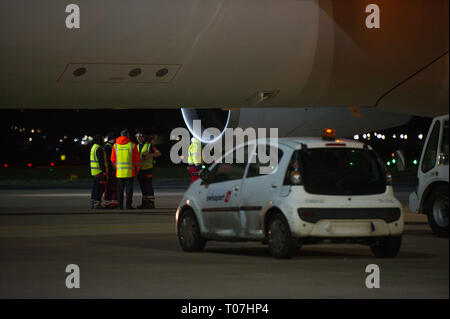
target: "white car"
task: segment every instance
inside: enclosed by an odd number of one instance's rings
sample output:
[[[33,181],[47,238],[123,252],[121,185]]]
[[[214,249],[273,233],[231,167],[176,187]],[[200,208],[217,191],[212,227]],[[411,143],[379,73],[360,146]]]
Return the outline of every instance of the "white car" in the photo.
[[[267,139],[237,146],[220,160],[201,172],[201,178],[192,184],[186,192],[176,212],[177,235],[183,251],[201,251],[208,240],[227,241],[259,241],[268,244],[271,254],[277,258],[291,258],[301,245],[325,242],[357,243],[368,245],[376,257],[395,257],[400,250],[404,221],[402,205],[394,196],[390,175],[370,146],[351,140],[330,140],[318,138],[282,138],[276,143],[267,144],[266,154],[278,159],[278,166],[261,163],[256,144],[269,143]],[[232,152],[235,159],[236,152],[243,148],[246,155],[245,163],[225,163],[224,159]],[[260,167],[272,170],[270,174],[261,174]]]

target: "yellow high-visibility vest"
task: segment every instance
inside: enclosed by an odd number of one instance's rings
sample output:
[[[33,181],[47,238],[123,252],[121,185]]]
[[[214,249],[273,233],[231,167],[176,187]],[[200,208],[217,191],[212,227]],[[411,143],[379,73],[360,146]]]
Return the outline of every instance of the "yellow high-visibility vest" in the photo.
[[[197,165],[201,164],[202,160],[201,153],[201,143],[197,140],[196,140],[189,146],[189,150],[188,163],[191,165]]]
[[[91,147],[90,154],[90,159],[91,175],[94,176],[98,175],[98,174],[102,173],[102,172],[99,160],[97,156],[97,150],[100,146],[99,144],[95,144]]]
[[[116,166],[116,172],[117,172],[116,176],[119,178],[126,178],[133,177],[133,171],[135,168],[133,165],[132,155],[133,151],[134,143],[130,142],[123,145],[117,143],[114,145],[117,159]]]
[[[153,168],[153,158],[148,159],[150,160],[145,160],[144,157],[149,153],[151,153],[151,143],[147,143],[149,142],[143,144],[141,149],[140,152],[141,168],[142,170],[151,169]]]

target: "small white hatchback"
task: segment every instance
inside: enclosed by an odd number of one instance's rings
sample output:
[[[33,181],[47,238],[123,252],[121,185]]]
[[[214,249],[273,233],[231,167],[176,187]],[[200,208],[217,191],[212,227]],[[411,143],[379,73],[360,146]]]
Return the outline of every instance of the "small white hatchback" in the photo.
[[[370,146],[356,141],[318,138],[281,138],[275,143],[268,140],[258,140],[238,146],[224,155],[221,159],[201,172],[201,178],[189,187],[180,203],[176,213],[177,236],[183,251],[201,251],[208,240],[225,241],[260,241],[268,245],[272,255],[277,258],[290,258],[296,253],[301,245],[327,242],[338,243],[357,243],[369,246],[376,257],[394,257],[399,253],[404,223],[402,205],[394,196],[390,175],[382,162]],[[245,154],[243,161],[235,161],[241,151]]]

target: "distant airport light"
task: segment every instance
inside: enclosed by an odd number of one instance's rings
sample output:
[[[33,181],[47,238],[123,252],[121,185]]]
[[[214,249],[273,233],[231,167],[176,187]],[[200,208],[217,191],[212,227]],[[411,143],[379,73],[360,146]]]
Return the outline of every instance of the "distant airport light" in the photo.
[[[80,140],[77,138],[76,138],[72,141],[77,142]]]
[[[390,161],[388,161],[387,164],[389,167],[391,165]]]
[[[53,162],[49,164],[51,165],[49,166],[54,167],[55,164]]]
[[[59,146],[58,148],[57,146],[56,151],[59,152],[60,150]]]
[[[31,136],[29,139],[29,142],[33,141],[32,140]]]
[[[369,133],[367,133],[367,137],[370,138],[371,136],[371,134]]]
[[[395,157],[395,153],[392,153],[391,156],[394,157]]]
[[[402,133],[400,136],[400,139],[403,139],[404,137],[404,135]]]
[[[367,135],[365,134],[363,134],[363,139],[366,139],[367,137]]]
[[[60,139],[59,142],[62,143],[63,141],[63,139]]]
[[[38,128],[37,133],[41,133],[41,130],[39,129]]]
[[[423,138],[423,134],[419,134],[418,137],[421,141]]]
[[[415,158],[415,160],[413,160],[413,164],[416,165],[418,164],[418,162]]]
[[[396,160],[394,159],[392,159],[392,163],[395,164],[396,162]]]
[[[397,134],[393,134],[392,138],[393,136],[393,139],[396,139],[397,136],[395,135]]]
[[[385,135],[382,135],[382,139],[385,140],[386,139]]]
[[[404,139],[407,140],[408,138],[408,136],[406,135],[404,135]]]
[[[8,164],[4,164],[4,167],[7,168],[8,168]]]
[[[65,161],[66,159],[66,155],[61,155],[60,159],[62,160],[60,161]]]
[[[32,167],[32,164],[30,163],[28,163],[28,167]]]
[[[354,137],[354,140],[359,140],[359,136],[358,135],[354,135],[353,139]]]
[[[31,129],[31,133],[35,133],[35,130],[33,129]]]

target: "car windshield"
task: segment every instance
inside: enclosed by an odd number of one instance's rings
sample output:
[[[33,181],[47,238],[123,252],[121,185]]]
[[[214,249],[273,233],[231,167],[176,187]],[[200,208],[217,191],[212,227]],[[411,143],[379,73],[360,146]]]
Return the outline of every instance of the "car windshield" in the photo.
[[[305,189],[308,193],[328,195],[363,195],[384,193],[386,189],[386,178],[383,169],[379,163],[377,157],[373,151],[359,149],[343,148],[331,149],[333,148],[316,148],[300,152],[300,164],[304,182]]]

